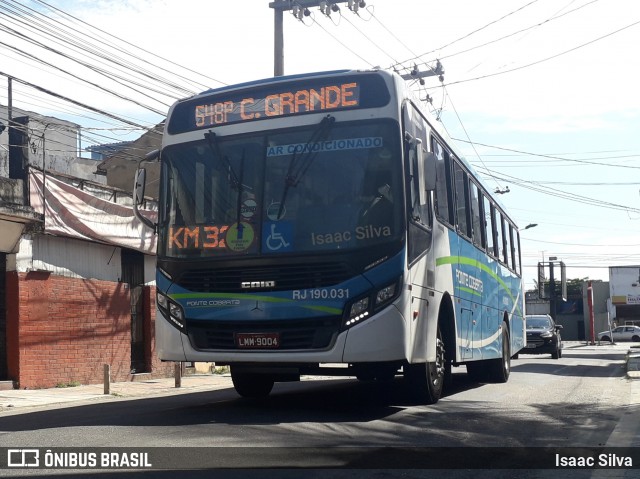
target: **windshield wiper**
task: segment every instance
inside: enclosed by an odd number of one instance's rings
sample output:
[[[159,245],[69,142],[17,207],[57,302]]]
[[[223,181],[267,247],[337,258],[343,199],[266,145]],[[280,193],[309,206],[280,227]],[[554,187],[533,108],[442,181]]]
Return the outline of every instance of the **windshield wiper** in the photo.
[[[313,151],[313,145],[325,139],[328,135],[335,121],[335,117],[328,115],[323,118],[306,143],[308,148],[303,149],[303,153],[299,156],[295,150],[290,161],[287,173],[284,179],[285,184],[278,212],[276,218],[280,219],[283,212],[288,192],[290,187],[296,187],[315,159],[318,153],[317,151]]]
[[[234,170],[228,157],[227,156],[223,156],[220,147],[217,135],[211,130],[203,135],[207,141],[213,153],[219,157],[230,174],[231,178],[231,184],[232,188],[237,189],[241,189],[241,184],[239,179]]]
[[[237,175],[228,156],[222,154],[217,135],[211,130],[204,135],[213,153],[218,156],[229,173],[231,182],[231,187],[237,191],[237,217],[238,237],[242,238],[241,211],[242,199],[245,156],[245,149],[243,148],[241,159],[240,172],[240,176]]]
[[[240,176],[238,180],[237,193],[237,218],[238,238],[242,238],[242,230],[243,228],[241,224],[241,209],[243,188],[243,184],[245,157],[245,149],[243,148],[242,152],[240,168]]]

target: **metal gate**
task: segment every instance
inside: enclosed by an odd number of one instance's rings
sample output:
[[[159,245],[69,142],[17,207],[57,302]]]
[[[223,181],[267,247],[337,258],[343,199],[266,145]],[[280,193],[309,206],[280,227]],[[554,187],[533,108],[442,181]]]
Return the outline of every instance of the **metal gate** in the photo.
[[[129,285],[131,302],[131,372],[134,373],[146,372],[144,332],[144,305],[142,296],[144,283],[144,256],[141,252],[123,249],[121,253],[122,277],[122,281]]]
[[[8,364],[7,351],[6,304],[6,263],[7,257],[6,253],[0,253],[0,380],[7,380],[8,371],[7,362]]]

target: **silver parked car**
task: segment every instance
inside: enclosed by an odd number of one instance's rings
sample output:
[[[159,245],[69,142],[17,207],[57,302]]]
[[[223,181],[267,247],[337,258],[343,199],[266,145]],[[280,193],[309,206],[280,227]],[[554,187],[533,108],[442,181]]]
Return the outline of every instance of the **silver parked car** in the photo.
[[[627,325],[625,326],[619,326],[615,328],[611,331],[604,331],[597,334],[598,341],[611,341],[612,338],[614,342],[617,341],[629,341],[640,342],[640,326],[635,326]]]

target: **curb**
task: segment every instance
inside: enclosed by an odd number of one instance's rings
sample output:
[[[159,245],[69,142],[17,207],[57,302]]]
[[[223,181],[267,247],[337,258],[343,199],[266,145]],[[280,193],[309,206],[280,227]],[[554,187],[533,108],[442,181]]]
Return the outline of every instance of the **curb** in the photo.
[[[640,379],[640,348],[636,347],[632,347],[627,351],[626,358],[626,373],[628,378],[633,379]]]
[[[175,378],[163,378],[141,381],[115,382],[110,384],[110,394],[104,394],[104,385],[100,384],[81,385],[76,387],[21,390],[17,389],[0,391],[0,418],[5,414],[25,412],[35,407],[62,406],[66,404],[70,404],[90,401],[95,403],[116,400],[127,400],[176,395],[195,392],[213,391],[232,387],[230,375],[204,374],[202,375],[190,375],[182,377],[181,386],[175,387]]]

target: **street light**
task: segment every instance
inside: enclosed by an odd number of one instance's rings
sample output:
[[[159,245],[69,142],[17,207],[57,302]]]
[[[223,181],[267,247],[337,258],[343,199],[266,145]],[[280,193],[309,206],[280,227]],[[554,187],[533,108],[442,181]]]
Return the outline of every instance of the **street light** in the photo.
[[[537,224],[531,223],[527,225],[522,229],[523,231],[538,226]]]

